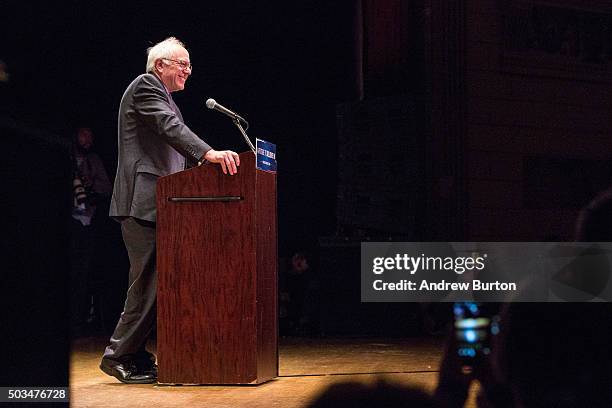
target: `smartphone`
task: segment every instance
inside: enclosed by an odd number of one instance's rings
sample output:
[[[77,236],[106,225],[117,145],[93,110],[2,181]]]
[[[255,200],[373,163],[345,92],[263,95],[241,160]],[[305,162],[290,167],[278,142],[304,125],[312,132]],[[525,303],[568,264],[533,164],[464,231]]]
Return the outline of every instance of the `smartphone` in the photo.
[[[458,357],[459,357],[463,367],[469,368],[473,368],[481,364],[483,359],[487,357],[491,352],[491,337],[499,333],[499,317],[491,314],[483,304],[478,302],[455,302],[453,306],[454,320],[454,333],[456,340]]]

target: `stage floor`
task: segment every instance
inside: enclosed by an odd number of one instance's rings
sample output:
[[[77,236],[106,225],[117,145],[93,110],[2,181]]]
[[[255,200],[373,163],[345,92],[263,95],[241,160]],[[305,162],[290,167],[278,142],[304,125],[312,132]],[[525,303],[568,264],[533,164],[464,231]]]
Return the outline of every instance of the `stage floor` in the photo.
[[[387,382],[416,387],[431,393],[436,386],[439,366],[443,348],[443,339],[431,337],[400,339],[362,338],[282,338],[279,347],[279,378],[259,386],[188,386],[126,385],[99,371],[98,364],[107,340],[104,336],[77,339],[73,344],[71,355],[70,386],[72,407],[192,407],[303,407],[329,385],[340,382],[353,381],[368,383],[383,379]],[[473,395],[467,406],[473,406]]]

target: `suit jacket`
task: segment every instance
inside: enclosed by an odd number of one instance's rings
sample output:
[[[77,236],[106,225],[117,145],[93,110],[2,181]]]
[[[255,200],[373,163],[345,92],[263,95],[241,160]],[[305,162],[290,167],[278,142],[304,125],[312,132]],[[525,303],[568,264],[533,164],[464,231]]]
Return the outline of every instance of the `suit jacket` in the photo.
[[[199,161],[211,147],[199,138],[185,125],[181,114],[162,82],[156,75],[148,73],[139,76],[128,86],[121,100],[118,118],[118,165],[110,208],[110,217],[124,217],[129,216],[154,222],[156,218],[156,182],[159,177],[171,174],[185,169],[186,158],[191,162]]]

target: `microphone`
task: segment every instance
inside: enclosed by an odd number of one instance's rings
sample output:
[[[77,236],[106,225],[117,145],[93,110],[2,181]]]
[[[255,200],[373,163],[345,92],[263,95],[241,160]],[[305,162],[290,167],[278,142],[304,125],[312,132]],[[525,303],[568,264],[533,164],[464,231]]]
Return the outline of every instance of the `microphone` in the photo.
[[[239,122],[242,121],[246,125],[247,130],[249,126],[247,121],[240,116],[234,112],[217,103],[213,98],[208,98],[205,103],[207,108],[216,110],[221,113],[233,119],[234,124],[238,127],[247,144],[254,153],[256,153],[255,148],[247,135],[245,131]]]
[[[226,108],[211,98],[210,98],[206,100],[206,107],[210,109],[216,110],[221,113],[233,119],[236,119],[248,124],[246,120],[236,113]]]

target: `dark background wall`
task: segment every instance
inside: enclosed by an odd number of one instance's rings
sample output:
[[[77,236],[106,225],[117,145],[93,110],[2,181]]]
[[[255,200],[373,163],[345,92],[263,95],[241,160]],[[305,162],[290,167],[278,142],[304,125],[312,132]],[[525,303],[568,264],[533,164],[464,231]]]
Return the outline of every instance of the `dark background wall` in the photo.
[[[610,136],[612,74],[610,44],[611,10],[609,2],[560,0],[551,2],[524,0],[514,2],[476,1],[456,3],[432,0],[426,3],[427,16],[425,28],[426,64],[430,76],[431,106],[431,137],[428,142],[429,223],[441,239],[484,240],[572,240],[577,212],[599,192],[609,187],[611,180],[610,154],[612,143]]]
[[[609,1],[580,2],[561,0],[553,2],[524,1],[501,3],[483,1],[469,2],[466,11],[465,73],[467,114],[465,153],[468,204],[470,209],[466,236],[473,240],[544,240],[547,236],[571,241],[577,213],[596,194],[609,186],[612,174],[611,152],[612,72],[612,7]]]

